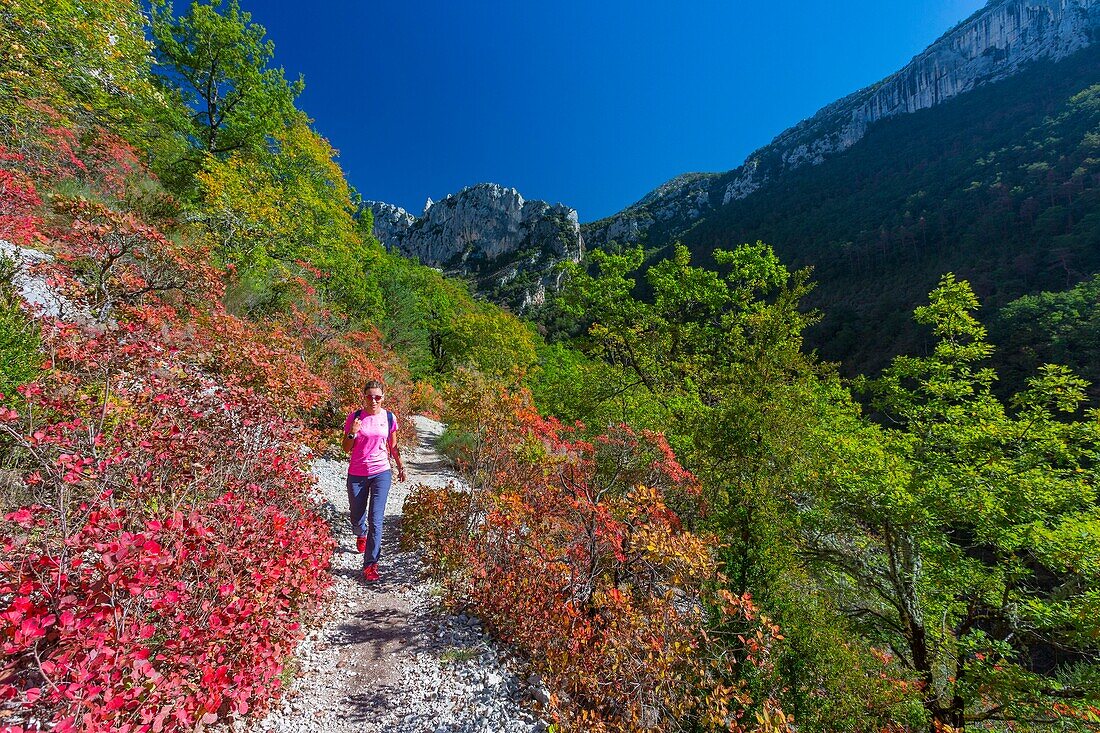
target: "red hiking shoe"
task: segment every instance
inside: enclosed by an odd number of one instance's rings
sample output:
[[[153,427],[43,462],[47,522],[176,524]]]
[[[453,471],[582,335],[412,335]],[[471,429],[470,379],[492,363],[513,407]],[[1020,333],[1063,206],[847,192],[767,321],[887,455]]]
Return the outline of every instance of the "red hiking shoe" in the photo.
[[[380,580],[380,577],[378,572],[376,563],[371,563],[365,567],[363,573],[365,582],[376,582]]]
[[[366,536],[356,536],[356,548],[359,553],[364,553],[366,549]]]

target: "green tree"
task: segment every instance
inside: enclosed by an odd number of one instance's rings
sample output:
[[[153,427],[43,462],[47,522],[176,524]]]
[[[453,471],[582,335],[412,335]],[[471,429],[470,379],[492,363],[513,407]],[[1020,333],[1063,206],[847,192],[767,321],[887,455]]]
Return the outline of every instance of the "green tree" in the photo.
[[[452,318],[443,331],[441,338],[443,358],[442,366],[449,371],[460,366],[471,366],[489,376],[499,378],[525,373],[537,360],[536,350],[537,338],[529,326],[514,316],[490,305],[458,314]]]
[[[826,468],[824,447],[836,437],[821,428],[842,405],[846,394],[832,373],[802,351],[802,331],[817,318],[799,307],[810,287],[808,271],[789,272],[766,245],[759,243],[714,253],[726,275],[692,266],[688,252],[681,247],[646,272],[647,299],[639,300],[631,273],[642,261],[641,251],[593,255],[594,274],[575,271],[565,294],[566,308],[591,323],[583,343],[587,352],[617,366],[623,382],[610,391],[644,392],[639,401],[667,434],[680,460],[700,477],[709,511],[703,518],[683,517],[716,532],[723,543],[717,551],[731,588],[739,594],[749,590],[770,616],[780,624],[787,639],[778,651],[778,667],[788,688],[783,703],[806,730],[877,730],[889,722],[911,719],[907,693],[882,675],[883,665],[870,646],[852,632],[799,556],[798,514],[801,501]]]
[[[476,304],[464,282],[447,278],[437,271],[421,265],[394,253],[386,253],[383,258],[379,278],[383,299],[379,326],[389,344],[406,358],[413,377],[420,379],[429,379],[443,371],[445,358],[443,336],[448,325],[456,315],[474,308]]]
[[[369,269],[378,264],[384,254],[373,237],[366,240],[354,217],[351,192],[329,143],[312,129],[304,115],[299,113],[286,125],[273,131],[270,144],[258,150],[240,150],[222,159],[208,155],[196,177],[199,199],[191,218],[203,224],[221,258],[243,269],[242,277],[250,283],[247,308],[279,307],[284,288],[301,273],[300,262],[322,271],[321,285],[340,306],[360,314],[377,314],[381,306],[381,286],[366,276]]]
[[[1100,397],[1100,274],[1066,291],[1039,293],[1022,297],[1008,304],[997,313],[990,326],[991,334],[997,342],[1006,366],[1001,376],[1003,381],[1014,387],[1022,386],[1028,374],[1033,374],[1042,363],[1055,363],[1068,366],[1090,382],[1089,396],[1093,401]]]
[[[1007,406],[991,392],[996,374],[980,365],[993,351],[973,313],[978,303],[968,284],[947,275],[916,315],[917,322],[932,326],[939,341],[930,357],[898,357],[879,380],[868,383],[885,428],[858,421],[852,412],[831,427],[830,476],[805,497],[801,519],[804,552],[822,583],[832,588],[839,603],[868,641],[891,651],[900,666],[913,670],[932,731],[994,721],[1021,721],[1031,726],[1065,730],[1094,729],[1100,701],[1100,669],[1096,664],[1100,626],[1098,580],[1100,576],[1100,510],[1097,506],[1097,460],[1100,456],[1100,416],[1094,409],[1080,422],[1070,419],[1082,403],[1085,383],[1063,367],[1045,366]]]
[[[161,86],[186,104],[188,113],[178,115],[171,122],[190,144],[191,152],[176,164],[177,181],[185,185],[190,182],[189,176],[201,166],[205,155],[220,157],[242,150],[259,151],[271,136],[295,117],[294,101],[304,87],[303,79],[288,83],[282,68],[268,68],[274,53],[274,42],[264,39],[266,31],[263,26],[251,22],[251,14],[241,11],[238,0],[217,0],[211,3],[193,2],[186,13],[176,16],[171,1],[154,0],[150,9],[151,30]]]
[[[661,430],[667,427],[667,414],[647,391],[629,387],[636,379],[621,367],[586,355],[576,348],[562,343],[542,344],[538,349],[538,366],[529,376],[527,381],[534,401],[542,414],[553,415],[566,422],[580,421],[593,427],[622,424],[628,424],[635,428]]]

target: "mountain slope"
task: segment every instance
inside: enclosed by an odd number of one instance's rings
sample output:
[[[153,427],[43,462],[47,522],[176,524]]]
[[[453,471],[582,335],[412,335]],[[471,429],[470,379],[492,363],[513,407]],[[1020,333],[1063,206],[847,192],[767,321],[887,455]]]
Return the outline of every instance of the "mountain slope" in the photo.
[[[771,243],[786,262],[796,266],[813,265],[818,286],[809,303],[824,310],[824,320],[809,336],[825,357],[845,362],[852,371],[877,370],[894,354],[919,350],[921,343],[909,315],[947,270],[969,279],[988,310],[1029,292],[1065,289],[1100,269],[1100,69],[1100,47],[1092,47],[1058,63],[1039,62],[1013,78],[977,89],[935,108],[878,123],[856,146],[822,164],[789,172],[754,195],[729,203],[680,234],[683,241],[705,262],[714,248],[760,239]]]
[[[585,226],[585,238],[590,247],[603,247],[610,242],[659,244],[667,241],[724,204],[747,197],[768,184],[806,165],[817,165],[857,143],[879,121],[933,107],[981,86],[1011,77],[1038,59],[1059,61],[1093,44],[1100,32],[1100,2],[1096,0],[995,0],[950,30],[895,74],[823,108],[817,114],[780,134],[773,142],[752,154],[740,167],[723,174],[693,174],[673,179],[619,214]]]

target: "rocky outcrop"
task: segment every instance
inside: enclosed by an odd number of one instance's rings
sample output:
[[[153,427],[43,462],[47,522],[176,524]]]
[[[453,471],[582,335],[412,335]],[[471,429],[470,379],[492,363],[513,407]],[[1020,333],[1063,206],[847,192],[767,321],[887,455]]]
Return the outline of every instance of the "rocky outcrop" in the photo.
[[[50,262],[54,259],[51,255],[32,249],[19,246],[0,238],[0,259],[10,260],[14,266],[12,274],[12,286],[31,310],[45,316],[79,322],[89,322],[94,320],[88,311],[72,303],[46,274],[34,271],[34,266]]]
[[[610,217],[584,225],[582,232],[588,248],[603,248],[613,241],[623,246],[641,243],[665,243],[677,237],[693,223],[706,215],[722,204],[725,185],[731,174],[705,173],[689,173],[676,177],[648,194],[635,204]],[[748,186],[759,187],[759,182],[753,180]]]
[[[398,238],[415,223],[417,218],[402,208],[391,204],[382,202],[369,201],[364,203],[373,214],[373,230],[376,237],[384,244],[393,241]]]
[[[929,108],[979,86],[1010,77],[1032,62],[1043,59],[1056,62],[1096,42],[1100,33],[1100,0],[991,0],[984,8],[954,27],[898,72],[880,82],[841,99],[779,135],[773,142],[749,156],[742,166],[726,174],[692,174],[674,179],[616,216],[587,226],[586,237],[592,247],[614,240],[624,243],[673,238],[712,208],[748,196],[787,171],[806,165],[815,165],[852,146],[864,136],[869,126],[880,120]]]
[[[374,233],[386,247],[450,274],[473,277],[479,290],[497,301],[522,309],[542,302],[548,289],[556,288],[560,282],[557,264],[565,260],[578,262],[583,255],[584,247],[576,211],[563,205],[534,200],[526,201],[515,189],[489,183],[469,187],[438,202],[427,201],[422,217],[416,218],[400,207],[378,202],[365,202],[374,215]]]
[[[648,194],[636,204],[610,218],[586,225],[584,234],[586,241],[597,246],[613,241],[629,244],[638,243],[652,234],[674,232],[682,223],[696,220],[715,207],[715,181],[720,178],[720,174],[688,173],[674,178]]]

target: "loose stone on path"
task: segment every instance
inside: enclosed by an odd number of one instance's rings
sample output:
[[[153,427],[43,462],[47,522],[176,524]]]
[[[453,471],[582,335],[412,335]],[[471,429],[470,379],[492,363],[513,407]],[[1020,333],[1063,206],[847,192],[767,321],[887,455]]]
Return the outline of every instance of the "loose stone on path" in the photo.
[[[405,457],[408,481],[393,483],[387,502],[382,555],[379,565],[382,581],[369,585],[362,581],[362,555],[357,553],[347,517],[346,462],[320,459],[313,463],[320,494],[339,544],[332,561],[333,584],[332,601],[323,624],[309,633],[298,648],[295,676],[284,699],[265,717],[251,724],[252,731],[283,733],[322,731],[357,733],[485,733],[544,731],[546,726],[531,709],[533,695],[540,693],[508,669],[506,652],[486,637],[477,618],[449,615],[437,609],[428,584],[420,580],[417,554],[398,550],[403,502],[413,487],[423,484],[441,486],[460,481],[434,447],[443,425],[419,415],[411,419],[417,431],[417,446]]]

